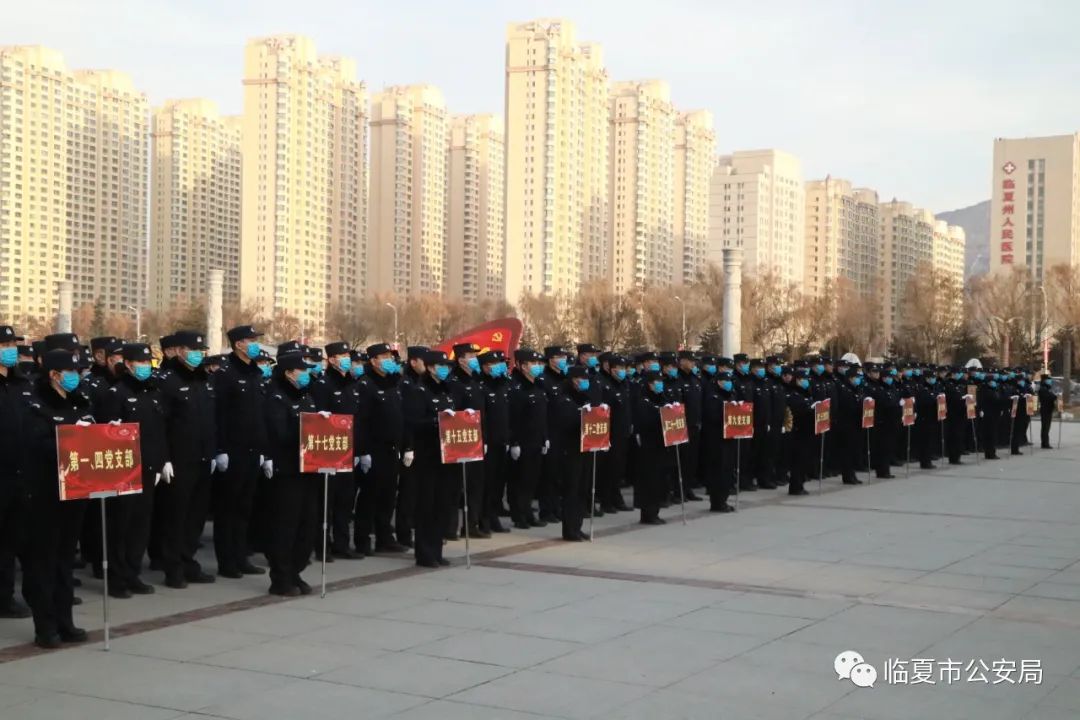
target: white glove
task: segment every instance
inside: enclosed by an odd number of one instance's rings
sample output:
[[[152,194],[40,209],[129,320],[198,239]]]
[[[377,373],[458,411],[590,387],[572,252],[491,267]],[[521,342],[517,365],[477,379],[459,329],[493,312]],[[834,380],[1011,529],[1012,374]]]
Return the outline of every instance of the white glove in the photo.
[[[450,409],[443,411],[450,416],[454,416],[456,414],[454,410]]]
[[[520,446],[515,445],[510,447],[510,456],[512,460],[516,461],[520,458],[521,454],[521,450]]]
[[[266,459],[263,454],[262,456],[260,453],[259,460],[259,464],[260,466],[264,465]]]
[[[593,410],[591,404],[584,404],[586,405],[582,406],[584,410],[589,411]]]
[[[550,447],[550,442],[546,439],[542,447],[541,451],[542,455],[546,455]]]
[[[76,421],[75,425],[79,427],[87,427],[91,425],[91,423],[85,421],[79,420],[80,421]]]
[[[160,473],[156,473],[155,475],[154,486],[156,487],[161,482],[162,478],[162,474]]]
[[[599,407],[604,410],[608,410],[609,409],[609,405],[605,403],[602,403]]]
[[[210,471],[212,475],[216,471],[217,463],[216,459],[212,459],[210,462]]]
[[[404,452],[402,460],[403,464],[406,468],[410,467],[413,463],[414,459],[414,452],[411,450]]]
[[[635,439],[636,443],[640,448],[641,444],[641,439],[640,434],[635,434]]]
[[[267,459],[262,463],[262,467],[265,477],[270,480],[273,476],[273,463],[272,459]]]
[[[372,467],[372,457],[369,455],[364,455],[359,458],[359,465],[361,472],[366,474]]]
[[[174,476],[174,470],[171,462],[166,462],[163,466],[160,474],[162,479],[166,484],[170,484]]]
[[[122,423],[121,422],[120,420],[112,420],[108,422],[110,423],[109,424],[114,426],[118,426]]]
[[[329,418],[332,414],[328,411],[319,411],[318,414],[319,415],[324,418]]]
[[[483,453],[485,456],[488,452],[488,445],[485,443],[483,446]]]
[[[354,464],[353,462],[354,468],[358,465],[360,461],[360,457],[358,456],[354,456]]]
[[[227,472],[229,461],[229,456],[224,453],[220,453],[215,457],[216,470],[223,472]]]

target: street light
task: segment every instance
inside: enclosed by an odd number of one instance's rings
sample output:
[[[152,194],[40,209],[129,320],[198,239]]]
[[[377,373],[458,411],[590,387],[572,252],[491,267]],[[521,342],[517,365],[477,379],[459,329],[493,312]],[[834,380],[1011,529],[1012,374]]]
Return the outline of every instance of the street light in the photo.
[[[1049,344],[1050,328],[1048,312],[1048,299],[1044,283],[1040,283],[1036,286],[1042,294],[1043,303],[1042,328],[1043,332],[1039,333],[1043,351],[1043,372],[1049,374]],[[1035,313],[1032,307],[1033,323],[1033,336],[1035,335],[1038,328],[1034,318]]]
[[[136,342],[142,339],[141,326],[141,311],[137,307],[133,306],[127,306],[125,307],[135,313],[136,327]]]
[[[395,345],[399,343],[398,330],[398,311],[395,305],[391,303],[387,302],[385,306],[390,308],[393,312],[394,316],[394,341]]]
[[[1000,322],[1005,326],[1003,356],[1003,365],[1008,367],[1009,361],[1010,338],[1009,333],[1009,323],[1023,319],[1022,317],[1016,316],[1006,319],[993,315],[989,315],[990,319]]]
[[[686,315],[685,302],[678,296],[674,296],[674,299],[680,303],[682,311],[682,319],[681,328],[682,346],[680,349],[686,349]]]

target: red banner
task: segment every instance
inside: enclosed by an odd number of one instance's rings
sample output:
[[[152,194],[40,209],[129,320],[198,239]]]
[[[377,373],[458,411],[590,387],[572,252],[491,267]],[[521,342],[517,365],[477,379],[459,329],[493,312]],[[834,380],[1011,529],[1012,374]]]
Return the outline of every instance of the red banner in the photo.
[[[580,452],[596,452],[610,449],[610,408],[606,406],[589,407],[588,409],[582,408],[580,412],[581,425]]]
[[[469,343],[475,344],[481,349],[477,352],[486,352],[490,350],[501,350],[506,354],[509,363],[513,364],[513,352],[518,349],[523,327],[522,322],[517,318],[510,317],[488,322],[465,331],[454,337],[446,340],[432,349],[440,350],[452,357],[452,349],[454,345]]]
[[[829,431],[831,427],[830,413],[831,409],[831,400],[827,399],[813,403],[814,417],[814,434],[819,435]]]
[[[939,394],[936,396],[937,406],[937,419],[939,422],[947,419],[947,400],[945,394]]]
[[[977,385],[971,384],[967,386],[967,394],[974,398],[977,396]]]
[[[753,402],[730,401],[723,404],[723,439],[748,439],[753,437]]]
[[[447,464],[480,461],[484,459],[481,413],[471,409],[457,411],[443,411],[439,413],[439,432],[442,463]]]
[[[1039,409],[1037,396],[1029,393],[1026,397],[1026,407],[1028,416],[1033,416],[1037,414]]]
[[[305,413],[300,413],[300,473],[313,473],[325,470],[335,470],[339,472],[348,472],[353,470],[354,449],[353,444],[353,416],[346,414],[332,414],[328,418],[318,413]]]
[[[674,403],[660,408],[664,446],[667,447],[687,443],[689,438],[684,406],[678,403]]]
[[[914,398],[903,398],[900,402],[902,410],[902,425],[906,427],[914,424],[916,418]]]
[[[977,413],[976,400],[974,396],[970,394],[964,396],[966,407],[966,419],[973,420],[977,419]]]
[[[1015,418],[1017,414],[1018,404],[1018,396],[1011,396],[1010,417]]]
[[[115,492],[122,495],[142,492],[142,473],[139,423],[125,423],[124,424],[60,425],[56,426],[59,480],[59,496],[61,500],[80,500],[100,492]]]
[[[874,427],[875,421],[875,415],[876,401],[871,397],[867,397],[863,399],[862,406],[862,416],[861,427],[864,429],[869,429]]]

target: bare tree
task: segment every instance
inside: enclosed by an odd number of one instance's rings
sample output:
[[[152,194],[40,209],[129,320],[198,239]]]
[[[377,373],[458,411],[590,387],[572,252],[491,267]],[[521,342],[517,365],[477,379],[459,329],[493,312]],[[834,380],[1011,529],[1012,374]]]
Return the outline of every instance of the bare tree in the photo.
[[[1010,361],[1017,357],[1030,362],[1038,353],[1042,336],[1047,327],[1046,318],[1039,318],[1040,313],[1036,312],[1035,288],[1028,270],[1022,266],[1013,266],[974,278],[970,281],[973,325],[984,336],[991,347],[1001,351],[1002,361],[1008,354]],[[1037,302],[1041,306],[1041,296]]]
[[[899,354],[940,362],[949,354],[963,325],[963,289],[953,276],[932,267],[929,263],[921,264],[907,281],[902,298],[900,324],[896,339],[896,348]]]
[[[364,345],[371,333],[371,323],[369,317],[359,311],[355,304],[332,304],[328,310],[327,317],[327,334],[329,338],[338,339],[349,342],[352,347],[360,347]]]
[[[538,348],[551,345],[566,345],[570,343],[572,336],[568,314],[559,299],[550,295],[535,295],[524,293],[519,304],[519,309],[529,340]]]
[[[1063,359],[1062,376],[1067,379],[1071,377],[1073,362],[1073,350],[1080,325],[1080,265],[1059,264],[1048,269],[1046,286],[1049,320],[1059,328],[1058,334],[1062,341],[1062,353]],[[1068,404],[1071,399],[1071,383],[1063,383],[1063,403]]]

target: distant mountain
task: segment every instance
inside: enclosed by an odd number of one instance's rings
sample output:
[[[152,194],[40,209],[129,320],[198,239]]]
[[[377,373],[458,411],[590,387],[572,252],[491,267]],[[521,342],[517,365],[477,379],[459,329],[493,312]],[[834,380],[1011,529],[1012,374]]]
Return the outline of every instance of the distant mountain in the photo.
[[[963,228],[966,236],[965,259],[965,279],[988,272],[990,253],[990,224],[991,202],[988,200],[971,206],[951,211],[937,213],[936,217],[949,223]]]

